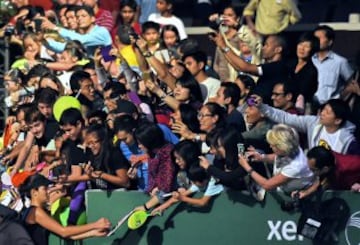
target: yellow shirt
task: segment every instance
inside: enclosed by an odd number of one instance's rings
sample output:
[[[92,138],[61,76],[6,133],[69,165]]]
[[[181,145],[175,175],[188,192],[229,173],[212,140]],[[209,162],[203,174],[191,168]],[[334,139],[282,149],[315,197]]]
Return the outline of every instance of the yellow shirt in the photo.
[[[296,5],[294,0],[251,0],[245,8],[243,12],[243,16],[254,16],[256,11],[255,27],[257,31],[261,34],[266,35],[275,34],[280,32],[287,28],[289,24],[294,24],[301,19],[301,14]]]
[[[138,67],[139,65],[137,61],[135,53],[131,45],[128,45],[120,50],[122,57],[124,57],[130,67]],[[120,59],[117,59],[116,61],[119,66],[120,63]]]

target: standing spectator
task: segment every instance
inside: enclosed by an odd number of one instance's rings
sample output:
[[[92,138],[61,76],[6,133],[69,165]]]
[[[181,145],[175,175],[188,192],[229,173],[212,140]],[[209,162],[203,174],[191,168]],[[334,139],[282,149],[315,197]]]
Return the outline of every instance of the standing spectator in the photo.
[[[288,27],[289,24],[294,24],[301,19],[301,14],[298,9],[294,0],[269,0],[265,1],[257,0],[251,0],[244,9],[243,14],[246,20],[247,24],[254,34],[267,35],[275,34],[279,33]],[[253,18],[256,14],[255,23],[254,25]]]
[[[82,0],[83,4],[88,6],[92,8],[94,12],[95,16],[95,24],[99,26],[103,26],[104,27],[110,32],[114,26],[114,20],[111,12],[107,10],[100,8],[98,4],[98,0]]]
[[[353,71],[349,64],[345,58],[337,54],[331,50],[335,39],[335,34],[334,30],[330,27],[325,25],[326,26],[320,26],[315,29],[314,35],[319,38],[320,42],[320,50],[311,58],[318,71],[319,76],[318,78],[319,84],[318,89],[315,94],[316,99],[319,104],[323,104],[328,100],[334,98],[339,98],[341,92],[346,85],[350,81]]]
[[[311,57],[319,50],[320,43],[318,38],[311,33],[304,33],[300,38],[298,42],[296,51],[297,59],[296,63],[293,66],[292,71],[290,75],[292,83],[298,85],[299,95],[303,96],[303,101],[301,105],[297,104],[296,108],[302,108],[305,112],[305,114],[311,114],[310,106],[313,101],[314,95],[318,88],[318,72],[312,61]]]
[[[154,13],[149,16],[149,21],[153,21],[160,24],[161,25],[174,25],[177,29],[179,33],[181,41],[182,40],[187,38],[187,33],[186,35],[184,24],[181,19],[172,14],[173,8],[173,0],[157,0],[157,2],[156,6],[159,13]]]
[[[289,77],[289,69],[287,64],[284,59],[285,54],[287,49],[287,42],[285,38],[281,35],[271,35],[266,38],[264,45],[262,49],[262,57],[265,61],[265,63],[260,65],[252,64],[249,63],[245,60],[237,55],[233,50],[228,47],[222,35],[218,34],[216,37],[212,38],[223,52],[228,61],[233,65],[235,69],[245,73],[248,73],[259,77],[256,87],[254,89],[254,93],[260,94],[263,99],[269,103],[271,102],[271,92],[275,82],[285,80]]]

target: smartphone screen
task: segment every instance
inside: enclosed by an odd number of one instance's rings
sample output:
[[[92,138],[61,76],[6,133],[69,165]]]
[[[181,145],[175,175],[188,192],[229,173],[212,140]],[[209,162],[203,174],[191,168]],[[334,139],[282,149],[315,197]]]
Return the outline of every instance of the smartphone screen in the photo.
[[[112,61],[116,59],[116,57],[109,54],[109,53],[112,48],[112,47],[110,44],[109,46],[105,46],[101,47],[101,54],[105,62],[107,62]]]

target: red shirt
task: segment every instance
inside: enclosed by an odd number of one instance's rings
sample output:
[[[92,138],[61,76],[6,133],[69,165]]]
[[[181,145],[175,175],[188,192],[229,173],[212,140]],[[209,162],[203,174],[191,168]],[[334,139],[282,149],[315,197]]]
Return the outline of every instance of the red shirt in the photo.
[[[110,33],[113,28],[114,24],[113,17],[110,11],[99,8],[99,9],[95,15],[96,20],[95,21],[96,25],[102,26],[106,28]]]

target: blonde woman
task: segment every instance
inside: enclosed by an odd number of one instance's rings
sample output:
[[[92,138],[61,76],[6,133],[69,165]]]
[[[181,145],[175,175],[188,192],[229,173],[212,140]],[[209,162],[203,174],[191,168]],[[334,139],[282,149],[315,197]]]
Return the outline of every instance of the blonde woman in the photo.
[[[252,152],[255,159],[274,164],[273,171],[273,176],[269,179],[264,178],[264,177],[256,172],[250,165],[244,156],[239,156],[239,163],[253,180],[263,188],[266,190],[271,190],[277,188],[289,194],[293,191],[297,190],[301,190],[308,187],[313,183],[315,179],[312,172],[309,168],[307,163],[307,159],[303,151],[299,145],[299,137],[297,132],[292,128],[284,124],[278,124],[266,133],[266,139],[275,154],[270,158],[263,155],[261,156],[257,153]]]

